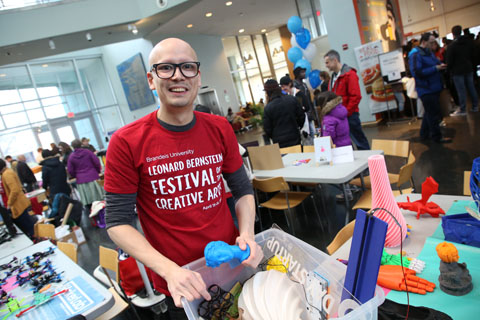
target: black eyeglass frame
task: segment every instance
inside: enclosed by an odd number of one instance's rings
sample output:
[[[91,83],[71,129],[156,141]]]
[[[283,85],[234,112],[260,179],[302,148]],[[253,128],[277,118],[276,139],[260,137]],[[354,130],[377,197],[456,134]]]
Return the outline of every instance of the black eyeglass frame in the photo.
[[[200,69],[200,62],[192,61],[188,61],[177,64],[173,63],[161,63],[153,64],[150,71],[155,73],[159,79],[169,79],[173,77],[175,75],[177,68],[185,78],[193,78],[197,76],[198,76]],[[169,65],[174,67],[173,71],[171,76],[167,78],[163,77],[160,77],[157,72],[157,67],[160,65]],[[183,72],[181,66],[185,64],[192,64],[192,63],[196,65],[197,67],[197,73],[193,76],[186,76]]]

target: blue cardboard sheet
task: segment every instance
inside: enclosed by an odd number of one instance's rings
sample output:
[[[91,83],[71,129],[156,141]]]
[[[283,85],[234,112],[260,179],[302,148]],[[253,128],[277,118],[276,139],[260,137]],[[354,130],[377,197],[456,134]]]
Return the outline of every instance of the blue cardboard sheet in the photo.
[[[437,286],[433,292],[425,295],[410,293],[410,304],[414,306],[426,306],[443,312],[447,314],[455,320],[470,319],[479,319],[480,315],[480,248],[454,243],[459,253],[459,263],[465,262],[472,278],[473,286],[473,290],[466,295],[457,297],[444,293],[439,287],[438,278],[440,274],[439,268],[440,260],[436,252],[436,246],[445,240],[431,237],[427,238],[424,248],[418,258],[426,262],[426,266],[422,273],[416,275],[436,284]],[[406,292],[392,291],[386,297],[398,303],[407,304]]]

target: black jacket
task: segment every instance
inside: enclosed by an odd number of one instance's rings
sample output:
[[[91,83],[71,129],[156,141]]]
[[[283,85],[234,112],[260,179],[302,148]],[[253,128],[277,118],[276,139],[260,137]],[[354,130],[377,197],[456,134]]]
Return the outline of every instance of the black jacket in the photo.
[[[30,168],[26,163],[22,161],[18,161],[17,166],[17,173],[21,182],[24,183],[33,183],[37,181],[34,175],[34,174]]]
[[[306,112],[310,120],[312,121],[316,119],[316,114],[311,99],[310,92],[307,86],[307,85],[300,81],[294,79],[293,84],[297,91],[295,94],[295,96],[299,101],[302,107],[303,107],[303,111]]]
[[[65,166],[60,162],[58,155],[53,157],[49,157],[41,162],[42,168],[42,172],[43,188],[50,188],[50,197],[53,201],[55,195],[58,193],[64,193],[70,196],[71,190],[69,185],[67,182],[67,178]]]
[[[266,105],[264,112],[264,130],[268,137],[272,139],[274,143],[278,143],[281,148],[300,144],[300,133],[299,128],[302,127],[305,120],[305,115],[300,104],[296,98],[288,95],[282,95],[271,98],[273,99]]]
[[[474,59],[474,45],[472,40],[464,36],[461,36],[455,40],[448,46],[447,51],[447,62],[448,70],[451,74],[456,75],[463,75],[474,71],[473,63]]]

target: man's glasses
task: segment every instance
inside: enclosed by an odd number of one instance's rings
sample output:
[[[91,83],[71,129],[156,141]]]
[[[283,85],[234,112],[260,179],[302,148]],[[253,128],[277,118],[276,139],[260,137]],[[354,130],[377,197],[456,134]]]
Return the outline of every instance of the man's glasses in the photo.
[[[179,64],[169,63],[163,63],[153,64],[151,69],[152,73],[154,71],[157,76],[162,79],[169,79],[173,77],[175,73],[177,68],[178,68],[183,76],[187,78],[192,78],[198,76],[199,70],[200,62],[184,62]]]

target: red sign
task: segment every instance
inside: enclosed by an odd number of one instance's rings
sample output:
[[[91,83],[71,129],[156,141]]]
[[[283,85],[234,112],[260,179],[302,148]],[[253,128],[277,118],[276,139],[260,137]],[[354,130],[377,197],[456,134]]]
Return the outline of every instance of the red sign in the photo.
[[[67,115],[68,118],[73,118],[75,116],[73,112],[68,112]]]
[[[347,50],[348,48],[348,44],[343,44],[342,46],[343,50]]]

